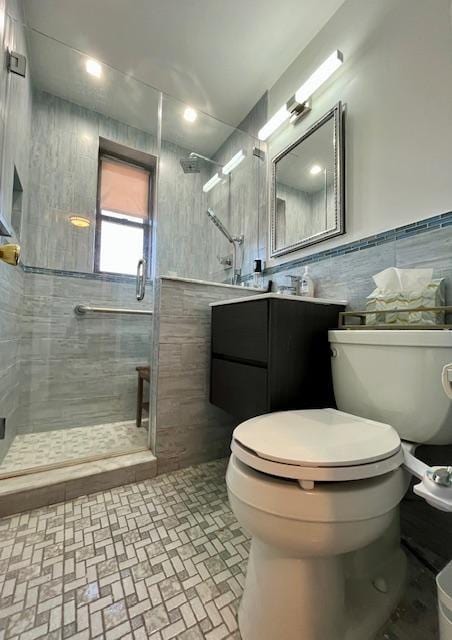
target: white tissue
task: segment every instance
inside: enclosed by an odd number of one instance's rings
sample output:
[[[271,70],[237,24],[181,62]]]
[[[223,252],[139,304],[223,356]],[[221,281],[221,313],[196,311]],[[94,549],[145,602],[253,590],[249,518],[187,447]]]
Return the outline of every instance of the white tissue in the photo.
[[[373,276],[373,279],[378,288],[380,293],[400,292],[413,294],[422,292],[431,282],[433,278],[433,269],[429,268],[425,269],[401,269],[393,267],[384,270]]]
[[[374,283],[378,286],[368,297],[366,306],[367,310],[375,312],[366,317],[366,324],[372,325],[379,324],[410,324],[429,325],[444,323],[444,313],[438,313],[431,311],[397,312],[404,310],[444,306],[445,302],[444,280],[440,279],[433,280],[433,269],[402,269],[391,267],[373,276]]]

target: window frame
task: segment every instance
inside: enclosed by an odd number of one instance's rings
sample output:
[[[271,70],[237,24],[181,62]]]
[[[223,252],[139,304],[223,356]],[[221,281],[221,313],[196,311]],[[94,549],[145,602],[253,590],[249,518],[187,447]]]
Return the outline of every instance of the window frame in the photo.
[[[96,216],[95,233],[94,256],[94,273],[118,276],[134,277],[134,275],[117,272],[105,271],[100,268],[100,261],[102,234],[102,221],[104,220],[112,223],[135,228],[139,228],[143,230],[143,253],[142,257],[146,260],[146,277],[149,277],[150,271],[151,254],[152,248],[151,235],[153,220],[153,202],[154,198],[155,170],[153,166],[130,158],[122,154],[104,150],[100,147],[98,157],[97,187],[96,202]],[[108,159],[123,163],[133,167],[138,167],[147,171],[149,175],[148,186],[148,206],[147,217],[142,223],[118,218],[114,216],[110,216],[102,213],[101,202],[102,159]]]

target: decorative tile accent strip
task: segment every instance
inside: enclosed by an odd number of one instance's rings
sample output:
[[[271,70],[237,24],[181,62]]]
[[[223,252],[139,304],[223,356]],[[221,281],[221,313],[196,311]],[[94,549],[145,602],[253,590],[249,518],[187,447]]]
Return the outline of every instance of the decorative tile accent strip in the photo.
[[[321,261],[333,257],[363,250],[380,245],[396,240],[403,239],[439,228],[452,225],[452,211],[431,217],[406,225],[389,230],[355,241],[345,244],[310,255],[298,258],[270,267],[265,270],[265,275],[269,275],[274,274],[301,266]],[[241,277],[243,282],[252,277],[252,274]]]
[[[26,273],[33,273],[37,274],[81,279],[125,283],[134,284],[136,279],[134,276],[115,274],[88,272],[83,272],[57,269],[38,267],[21,264],[22,269]]]

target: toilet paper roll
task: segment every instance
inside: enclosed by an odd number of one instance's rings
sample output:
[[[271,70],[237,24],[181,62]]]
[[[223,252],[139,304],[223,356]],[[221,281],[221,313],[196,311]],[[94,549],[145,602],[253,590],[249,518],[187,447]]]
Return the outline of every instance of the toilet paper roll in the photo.
[[[442,384],[444,391],[448,397],[448,398],[452,399],[452,362],[443,367],[442,374]]]

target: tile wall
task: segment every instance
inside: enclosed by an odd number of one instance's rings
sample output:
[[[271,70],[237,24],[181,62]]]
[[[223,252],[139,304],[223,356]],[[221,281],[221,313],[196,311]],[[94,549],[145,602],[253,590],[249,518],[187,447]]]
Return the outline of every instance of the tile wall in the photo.
[[[29,79],[12,74],[8,74],[2,64],[0,71],[0,147],[3,153],[3,162],[1,170],[1,210],[7,221],[11,222],[14,173],[15,168],[24,189],[28,186],[28,165],[31,107],[31,85]],[[0,441],[0,462],[6,452],[16,432],[18,419],[17,413],[20,388],[20,371],[19,356],[21,329],[20,323],[23,286],[23,274],[21,270],[0,262],[0,418],[6,418],[5,438]],[[27,53],[24,33],[15,20],[21,20],[20,7],[16,0],[1,0],[0,5],[1,38],[5,45],[23,54]],[[18,241],[20,234],[20,228],[17,224],[12,238],[0,238],[0,243]],[[22,205],[25,212],[27,203],[24,197]]]
[[[162,278],[158,287],[156,306],[156,318],[153,366],[152,395],[155,412],[151,421],[159,473],[228,455],[232,431],[236,423],[231,416],[209,403],[210,345],[210,302],[252,295],[253,291],[238,287],[190,282],[173,279]]]
[[[150,309],[152,292],[149,288],[145,300],[139,304],[135,299],[135,282],[114,282],[106,280],[28,272],[25,275],[24,294],[21,307],[22,329],[20,351],[22,365],[20,391],[20,409],[17,429],[22,433],[52,430],[133,419],[135,414],[137,381],[136,366],[149,364],[151,331],[151,316],[129,316],[125,315],[107,316],[91,314],[80,317],[75,315],[74,308],[77,304],[111,307]]]
[[[20,269],[12,267],[0,262],[0,418],[6,418],[5,438],[0,440],[0,463],[6,453],[17,431],[18,419],[18,411],[21,383],[20,357],[21,319],[21,304],[23,288],[23,274]]]

